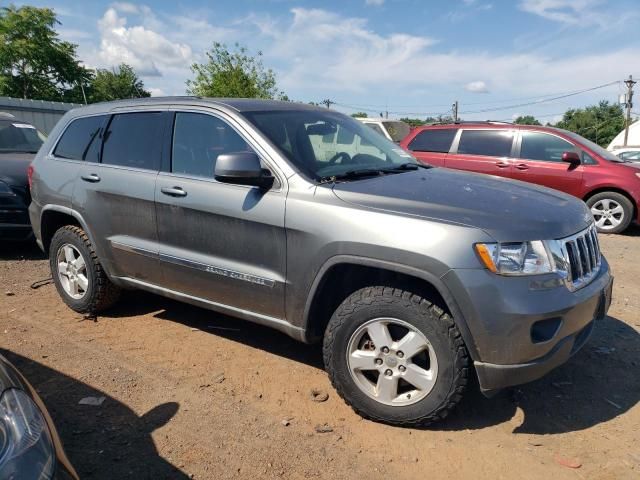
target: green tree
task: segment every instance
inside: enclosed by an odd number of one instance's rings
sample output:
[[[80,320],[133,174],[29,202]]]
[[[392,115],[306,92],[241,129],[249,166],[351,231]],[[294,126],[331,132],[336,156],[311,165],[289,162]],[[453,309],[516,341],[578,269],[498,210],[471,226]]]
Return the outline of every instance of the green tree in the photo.
[[[0,9],[0,95],[24,98],[51,100],[62,100],[65,90],[87,79],[88,71],[79,64],[76,58],[76,45],[59,39],[54,27],[59,23],[53,10],[28,6],[17,7],[11,6]]]
[[[522,116],[518,116],[514,121],[515,124],[524,125],[542,125],[534,116],[530,115],[526,115]]]
[[[625,122],[623,110],[621,106],[617,104],[611,104],[607,101],[602,100],[596,105],[588,106],[584,108],[572,109],[565,112],[562,120],[558,122],[555,126],[561,128],[577,133],[582,136],[599,144],[606,147],[617,134],[624,128]]]
[[[351,117],[356,118],[367,118],[368,116],[368,114],[364,112],[356,112],[351,114]]]
[[[414,118],[404,117],[406,118],[402,118],[399,120],[405,123],[406,123],[412,127],[422,126],[426,123],[425,121],[418,118]]]
[[[149,91],[145,90],[143,81],[137,75],[132,67],[124,63],[110,70],[106,69],[98,69],[89,86],[89,94],[90,102],[108,101],[120,99],[150,97],[151,95]]]
[[[221,43],[215,42],[211,50],[206,52],[207,62],[202,64],[195,63],[190,67],[195,76],[194,80],[187,80],[187,93],[194,95],[208,97],[263,98],[270,99],[286,97],[284,93],[278,90],[274,70],[264,68],[262,61],[262,53],[258,52],[256,56],[252,56],[246,48],[236,43],[233,52]]]

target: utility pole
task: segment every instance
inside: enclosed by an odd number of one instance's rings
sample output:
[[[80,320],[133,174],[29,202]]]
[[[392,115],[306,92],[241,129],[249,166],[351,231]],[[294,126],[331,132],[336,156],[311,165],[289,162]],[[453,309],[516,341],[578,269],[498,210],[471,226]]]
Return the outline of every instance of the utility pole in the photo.
[[[626,147],[628,142],[628,138],[629,128],[631,121],[631,115],[633,92],[633,87],[637,82],[632,79],[632,75],[629,75],[629,79],[624,81],[627,87],[626,102],[626,118],[625,129],[624,142],[623,146]]]
[[[457,100],[453,103],[452,107],[454,123],[458,121],[458,102]]]
[[[331,105],[335,103],[329,99],[326,99],[319,103],[325,104],[328,109],[329,109]]]

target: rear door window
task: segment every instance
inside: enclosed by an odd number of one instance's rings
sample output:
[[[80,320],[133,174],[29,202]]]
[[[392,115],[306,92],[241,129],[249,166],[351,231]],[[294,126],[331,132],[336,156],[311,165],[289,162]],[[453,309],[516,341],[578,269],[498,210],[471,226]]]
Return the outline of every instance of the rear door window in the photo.
[[[522,131],[522,136],[520,152],[520,158],[524,159],[554,162],[561,162],[563,153],[569,151],[576,151],[575,147],[567,141],[556,136],[540,132],[536,132]]]
[[[420,152],[427,152],[448,153],[457,130],[455,129],[433,129],[429,130],[424,130],[416,135],[408,146],[409,150]]]
[[[463,154],[484,156],[505,157],[511,156],[514,135],[512,131],[504,130],[462,130],[457,152],[459,154]]]
[[[80,118],[71,122],[62,135],[53,153],[55,157],[83,161],[98,162],[99,153],[101,140],[100,133],[101,128],[104,123],[106,116],[101,115],[90,117]]]
[[[224,154],[244,152],[254,152],[251,148],[236,131],[221,119],[211,115],[197,113],[177,112],[175,118],[172,148],[172,172],[196,176],[212,178],[218,156]]]
[[[161,136],[164,116],[161,112],[138,112],[134,113],[126,113],[113,115],[104,137],[104,143],[102,157],[102,163],[127,167],[154,170],[159,170],[160,162]]]

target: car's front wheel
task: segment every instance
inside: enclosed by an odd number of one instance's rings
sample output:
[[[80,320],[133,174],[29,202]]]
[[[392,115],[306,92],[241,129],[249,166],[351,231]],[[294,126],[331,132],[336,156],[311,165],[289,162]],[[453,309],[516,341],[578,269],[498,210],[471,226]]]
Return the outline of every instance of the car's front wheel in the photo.
[[[49,250],[52,277],[60,296],[69,307],[80,313],[97,313],[108,308],[116,302],[121,290],[110,281],[99,262],[94,249],[86,233],[79,227],[70,225],[60,228],[53,236]]]
[[[450,315],[437,305],[413,293],[388,287],[377,286],[364,288],[350,295],[338,308],[329,322],[324,339],[324,357],[325,367],[336,390],[355,411],[366,418],[401,426],[422,426],[444,418],[461,399],[468,380],[469,356],[460,334]]]
[[[633,218],[633,206],[630,200],[622,194],[615,192],[601,192],[589,198],[586,202],[591,211],[598,231],[602,233],[620,233],[627,229]]]

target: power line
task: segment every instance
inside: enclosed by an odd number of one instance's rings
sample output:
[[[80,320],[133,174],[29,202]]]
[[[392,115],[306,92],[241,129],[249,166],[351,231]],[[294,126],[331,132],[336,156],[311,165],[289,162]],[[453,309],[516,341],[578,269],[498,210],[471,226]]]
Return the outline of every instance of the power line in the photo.
[[[540,100],[532,102],[517,104],[510,105],[503,107],[482,109],[473,111],[469,111],[461,112],[461,114],[468,114],[483,113],[517,108],[534,105],[554,101],[573,96],[592,91],[610,86],[619,83],[619,81],[615,81],[609,83],[585,89],[550,98]]]
[[[535,99],[537,101],[530,104],[541,103],[554,100],[556,98],[564,98],[593,90],[620,83],[618,80],[607,84],[578,91],[569,91],[523,97],[516,97],[507,99],[476,102],[464,102],[465,105],[494,105],[525,100]],[[381,109],[385,109],[389,107],[394,109],[413,108],[423,109],[447,107],[451,104],[432,104],[416,106],[415,104],[409,105],[395,105],[379,104],[357,103],[349,103],[348,108],[360,109],[364,111],[373,111],[377,112]],[[413,114],[414,112],[403,112],[402,113],[406,113]],[[473,112],[465,112],[468,113],[475,113]]]

